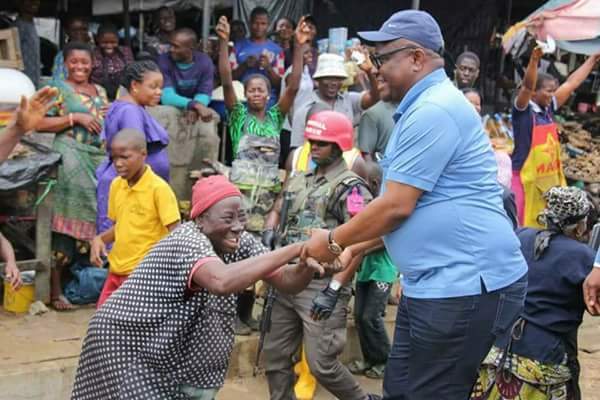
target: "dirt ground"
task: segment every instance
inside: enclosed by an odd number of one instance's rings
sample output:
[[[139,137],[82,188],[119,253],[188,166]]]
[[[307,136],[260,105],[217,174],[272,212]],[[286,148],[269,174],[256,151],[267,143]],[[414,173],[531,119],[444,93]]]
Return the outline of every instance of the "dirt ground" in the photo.
[[[264,400],[269,398],[267,383],[265,377],[261,377],[229,380],[217,396],[217,400]],[[359,377],[359,382],[364,389],[370,393],[381,394],[381,380],[374,380],[362,377]],[[322,388],[318,388],[317,394],[314,400],[335,400],[335,397]]]
[[[52,311],[40,317],[26,316],[15,317],[0,310],[0,342],[5,345],[0,347],[0,400],[17,398],[3,396],[8,389],[11,394],[31,391],[31,395],[18,398],[37,399],[66,400],[70,391],[70,380],[74,374],[82,339],[86,333],[87,323],[94,311],[93,306],[70,313],[57,313]],[[587,317],[579,331],[579,340],[581,371],[580,384],[584,400],[600,400],[600,318]],[[256,378],[249,377],[228,379],[216,400],[261,400],[268,399],[268,389],[264,375]],[[40,383],[44,376],[62,376],[65,380],[65,388],[51,387],[31,382],[31,371],[38,371]],[[370,393],[381,394],[381,381],[364,378],[359,378],[360,384]],[[315,400],[335,400],[332,395],[320,388],[317,393]],[[47,390],[56,391],[51,397]],[[54,364],[56,371],[50,371]],[[251,357],[243,352],[245,357]],[[16,391],[10,392],[11,387]]]
[[[264,377],[235,379],[228,380],[226,384],[217,397],[217,400],[261,400],[268,399],[268,389],[266,381]],[[582,375],[580,381],[582,392],[582,399],[587,400],[600,400],[600,352],[592,354],[581,351],[579,358],[582,370]],[[360,377],[359,382],[366,391],[370,393],[381,394],[381,381]],[[315,400],[335,400],[336,398],[325,390],[319,387]],[[600,344],[600,332],[597,337]]]
[[[586,315],[579,332],[579,359],[581,366],[580,386],[582,391],[582,400],[600,400],[600,318],[592,318]],[[261,400],[268,399],[268,390],[266,381],[264,377],[255,378],[229,379],[216,400]],[[369,393],[381,394],[381,381],[360,377],[359,381],[362,387]],[[314,400],[335,400],[335,397],[320,387]]]

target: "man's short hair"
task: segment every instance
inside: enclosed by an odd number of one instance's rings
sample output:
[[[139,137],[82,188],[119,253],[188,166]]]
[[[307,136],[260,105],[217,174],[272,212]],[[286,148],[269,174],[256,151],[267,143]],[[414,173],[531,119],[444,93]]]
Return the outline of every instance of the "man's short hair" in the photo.
[[[261,6],[260,6],[253,8],[250,14],[250,21],[254,20],[254,18],[261,15],[265,15],[268,17],[269,17],[269,13],[267,9]]]
[[[131,148],[133,148],[139,151],[147,151],[147,144],[145,136],[142,132],[136,129],[130,128],[126,128],[119,131],[112,140],[112,143],[119,142],[126,144]]]
[[[183,35],[189,38],[189,39],[193,41],[194,46],[198,43],[198,39],[197,35],[195,31],[189,28],[178,28],[174,33],[175,36],[179,35]]]
[[[458,65],[465,59],[469,59],[473,60],[476,64],[479,69],[480,65],[480,60],[478,56],[473,52],[470,51],[466,51],[464,52],[458,56],[456,63],[456,65]]]

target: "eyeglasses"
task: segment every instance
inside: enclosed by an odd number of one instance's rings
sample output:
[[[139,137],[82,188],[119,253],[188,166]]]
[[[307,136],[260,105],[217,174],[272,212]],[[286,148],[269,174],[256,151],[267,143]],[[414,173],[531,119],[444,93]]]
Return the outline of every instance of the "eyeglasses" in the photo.
[[[406,46],[391,50],[385,53],[379,54],[370,54],[370,58],[373,64],[376,68],[380,68],[384,64],[390,59],[392,55],[407,50],[414,50],[420,48],[415,46],[409,45],[411,46]]]

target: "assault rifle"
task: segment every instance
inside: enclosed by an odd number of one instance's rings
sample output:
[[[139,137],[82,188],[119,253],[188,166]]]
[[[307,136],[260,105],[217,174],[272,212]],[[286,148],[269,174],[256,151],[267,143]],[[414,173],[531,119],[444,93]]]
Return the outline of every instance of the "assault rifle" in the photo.
[[[260,334],[255,363],[254,371],[253,375],[256,376],[259,368],[260,358],[264,345],[266,335],[271,329],[271,317],[273,305],[276,297],[276,293],[274,287],[270,285],[268,288],[266,298],[264,304],[260,322]],[[275,242],[271,249],[274,250],[281,247],[281,239],[285,232],[285,228],[288,217],[288,213],[292,198],[292,194],[286,191],[283,195],[283,199]]]

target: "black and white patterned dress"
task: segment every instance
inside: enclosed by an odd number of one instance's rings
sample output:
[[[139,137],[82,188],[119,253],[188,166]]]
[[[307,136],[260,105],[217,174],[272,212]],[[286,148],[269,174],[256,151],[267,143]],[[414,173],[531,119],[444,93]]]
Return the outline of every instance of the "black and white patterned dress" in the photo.
[[[188,288],[188,281],[196,261],[209,257],[218,257],[207,237],[202,234],[192,221],[182,225],[155,246],[127,280],[96,313],[90,322],[80,358],[72,396],[73,400],[186,399],[180,389],[183,384],[199,388],[220,388],[223,384],[234,341],[233,323],[236,311],[236,295],[220,296],[210,294],[205,288],[192,293]],[[235,262],[267,252],[266,248],[245,231],[237,251],[222,258],[226,264]]]

